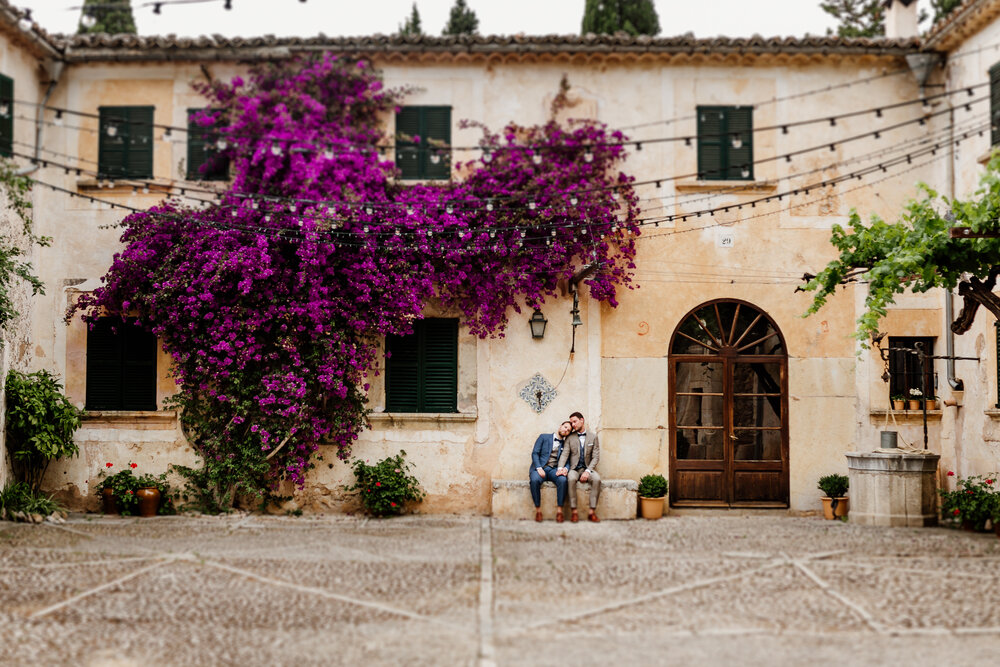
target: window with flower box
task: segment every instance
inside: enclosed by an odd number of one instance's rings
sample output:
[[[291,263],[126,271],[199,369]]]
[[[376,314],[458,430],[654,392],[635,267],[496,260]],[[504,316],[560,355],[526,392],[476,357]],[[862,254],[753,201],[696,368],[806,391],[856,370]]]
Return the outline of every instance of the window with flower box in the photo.
[[[934,337],[889,337],[889,373],[890,377],[889,388],[891,397],[903,397],[903,400],[919,400],[925,395],[923,387],[926,387],[926,397],[933,397],[936,392],[936,385],[931,358],[925,358],[922,367],[918,355],[910,351],[917,349],[916,343],[922,343],[925,355],[929,357],[934,354]]]

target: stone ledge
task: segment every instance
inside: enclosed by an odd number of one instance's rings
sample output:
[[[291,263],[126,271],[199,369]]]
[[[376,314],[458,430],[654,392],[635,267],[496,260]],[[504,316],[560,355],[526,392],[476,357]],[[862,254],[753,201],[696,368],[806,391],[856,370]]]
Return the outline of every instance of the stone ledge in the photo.
[[[492,481],[492,515],[497,518],[512,519],[533,519],[535,509],[531,499],[528,479],[520,480],[499,479]],[[601,482],[601,493],[596,510],[601,519],[616,519],[627,520],[634,519],[637,514],[637,492],[638,484],[635,480],[617,479],[608,479]],[[545,482],[542,486],[541,509],[546,520],[555,519],[555,510],[556,492],[554,482]],[[580,520],[585,520],[586,510],[589,506],[589,496],[590,484],[586,482],[577,482],[577,506],[582,515]],[[569,519],[569,504],[568,499],[564,507],[567,522]]]
[[[432,423],[475,422],[478,418],[478,412],[460,413],[391,413],[381,412],[368,414],[369,421],[378,424]]]
[[[777,181],[736,180],[721,180],[715,181],[697,180],[695,181],[681,181],[674,184],[675,190],[679,192],[701,192],[725,190],[725,194],[771,193],[777,190]]]
[[[85,411],[80,420],[89,426],[96,422],[102,422],[116,424],[131,422],[174,422],[178,413],[174,410],[164,410],[162,411]]]
[[[915,421],[922,421],[923,410],[896,410],[874,409],[869,411],[870,417],[884,420],[888,417],[891,427],[891,421],[893,417],[898,420],[908,423]],[[941,421],[943,414],[943,409],[927,410],[927,417],[928,421]]]

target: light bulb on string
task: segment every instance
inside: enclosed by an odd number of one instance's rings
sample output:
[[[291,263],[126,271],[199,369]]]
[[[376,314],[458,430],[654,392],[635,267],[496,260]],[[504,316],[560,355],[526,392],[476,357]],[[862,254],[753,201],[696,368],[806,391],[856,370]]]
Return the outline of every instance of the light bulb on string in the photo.
[[[288,209],[290,213],[296,213],[297,207],[295,203],[291,203],[288,205]]]
[[[492,201],[488,201],[486,205],[486,210],[490,212],[494,210],[494,206]]]
[[[407,205],[406,210],[406,214],[409,215],[413,215],[414,213],[414,207],[411,205]]]
[[[144,184],[142,189],[142,193],[145,194],[149,194],[150,192],[150,188],[148,184]]]
[[[282,151],[282,146],[278,143],[273,143],[270,150],[271,150],[272,155],[277,156],[281,155]]]
[[[743,142],[741,134],[733,134],[731,141],[732,147],[735,149],[739,149],[743,146]]]
[[[488,150],[484,150],[482,157],[482,161],[485,163],[490,163],[492,160],[492,155],[490,151]]]
[[[216,146],[219,150],[223,151],[227,149],[228,145],[228,141],[224,138],[221,138],[216,141]]]
[[[749,178],[750,174],[750,170],[748,166],[744,165],[741,170],[741,175],[743,179]]]
[[[373,210],[371,206],[367,206],[365,209],[366,214],[368,215],[372,215],[373,211]]]
[[[57,126],[63,126],[63,113],[61,109],[57,109],[55,112],[55,115],[53,123]]]
[[[96,17],[88,11],[81,18],[81,23],[84,27],[88,29],[93,28],[96,23]]]
[[[537,205],[535,201],[530,201],[528,205],[529,209],[533,211],[536,210]]]
[[[571,197],[570,202],[570,203],[572,206],[576,206],[578,203],[578,198],[574,196],[575,197]]]
[[[24,14],[19,21],[18,24],[21,29],[27,31],[32,29],[33,23],[30,9],[26,9]]]
[[[594,158],[594,154],[591,150],[587,150],[584,154],[584,161],[588,163],[592,162]]]
[[[251,203],[251,209],[254,210],[258,210],[259,208],[259,204],[257,200],[252,198]]]
[[[429,158],[431,163],[436,165],[440,163],[441,158],[440,154],[436,152],[432,152]]]
[[[452,214],[454,209],[452,203],[451,205],[450,203],[446,205],[446,213],[450,215],[451,214]]]
[[[536,165],[540,165],[542,161],[542,157],[540,154],[536,153],[532,155],[532,162]]]
[[[263,218],[265,222],[271,222],[272,218],[272,216],[270,213],[266,213]]]
[[[117,135],[118,131],[116,126],[110,123],[106,128],[106,134],[110,137],[114,137]]]
[[[332,160],[334,156],[334,152],[331,148],[327,148],[322,151],[322,153],[323,157],[328,160]]]

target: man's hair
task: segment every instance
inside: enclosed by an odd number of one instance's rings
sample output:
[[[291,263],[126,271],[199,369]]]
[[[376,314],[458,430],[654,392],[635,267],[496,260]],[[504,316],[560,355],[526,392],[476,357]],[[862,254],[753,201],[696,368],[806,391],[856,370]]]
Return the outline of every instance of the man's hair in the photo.
[[[571,413],[570,418],[570,419],[574,417],[581,419],[585,419],[581,412],[576,411],[576,412]]]
[[[571,427],[572,430],[572,424],[570,421],[566,420],[566,421],[561,422],[560,427],[563,425],[569,424]]]

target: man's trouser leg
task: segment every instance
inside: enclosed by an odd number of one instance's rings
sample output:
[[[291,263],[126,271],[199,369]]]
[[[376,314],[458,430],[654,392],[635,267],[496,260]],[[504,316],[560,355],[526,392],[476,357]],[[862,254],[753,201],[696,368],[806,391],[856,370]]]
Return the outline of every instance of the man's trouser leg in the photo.
[[[573,510],[577,509],[577,484],[580,474],[579,470],[574,469],[574,470],[569,471],[568,476],[568,482],[567,482],[570,506]]]
[[[532,500],[536,508],[539,508],[541,503],[541,486],[545,478],[540,477],[536,469],[532,468],[529,474],[529,484]]]
[[[590,509],[595,509],[598,503],[601,487],[601,480],[600,476],[596,471],[592,471],[589,476],[590,488],[589,503],[590,501]]]
[[[547,467],[545,469],[548,481],[552,481],[555,484],[557,492],[557,507],[562,508],[564,504],[567,490],[567,476],[558,476],[556,473],[556,468]]]

